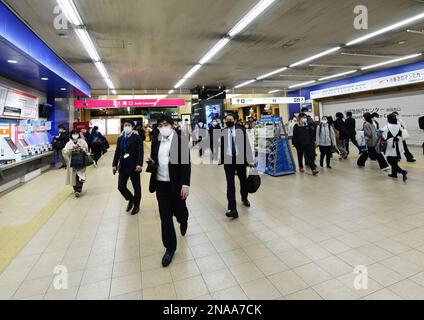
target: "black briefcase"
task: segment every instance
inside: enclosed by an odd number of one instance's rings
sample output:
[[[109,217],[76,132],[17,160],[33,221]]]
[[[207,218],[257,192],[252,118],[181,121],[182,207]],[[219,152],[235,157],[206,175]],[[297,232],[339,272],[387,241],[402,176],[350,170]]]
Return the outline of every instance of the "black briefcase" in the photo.
[[[247,180],[247,188],[249,193],[252,194],[256,193],[260,188],[261,186],[261,177],[260,177],[258,172],[256,169],[252,169]]]

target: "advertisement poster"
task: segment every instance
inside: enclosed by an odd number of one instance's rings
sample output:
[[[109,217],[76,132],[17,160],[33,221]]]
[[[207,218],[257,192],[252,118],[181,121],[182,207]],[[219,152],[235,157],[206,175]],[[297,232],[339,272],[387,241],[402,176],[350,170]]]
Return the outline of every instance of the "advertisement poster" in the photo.
[[[211,101],[202,102],[202,103],[206,117],[206,125],[209,127],[213,121],[214,120],[219,120],[223,118],[224,116],[224,110],[222,101],[215,101],[211,100]]]
[[[21,119],[38,119],[38,109],[39,101],[38,97],[28,94],[18,90],[2,88],[0,86],[0,117],[8,118]]]
[[[357,99],[341,100],[336,102],[326,103],[322,104],[322,115],[330,116],[334,117],[337,112],[341,112],[345,114],[349,111],[353,113],[353,116],[356,120],[357,130],[362,129],[363,123],[363,114],[367,112],[374,113],[378,113],[380,117],[379,121],[381,128],[387,124],[387,116],[395,111],[399,113],[405,126],[407,127],[410,137],[408,141],[409,144],[421,146],[424,140],[424,131],[419,129],[418,120],[420,116],[424,116],[424,94],[418,93],[409,93],[386,95],[375,97]]]

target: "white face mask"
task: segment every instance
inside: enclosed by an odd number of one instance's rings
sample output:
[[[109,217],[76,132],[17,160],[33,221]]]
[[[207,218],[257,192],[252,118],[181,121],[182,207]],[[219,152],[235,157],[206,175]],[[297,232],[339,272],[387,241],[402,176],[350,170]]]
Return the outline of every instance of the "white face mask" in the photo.
[[[173,131],[171,127],[169,126],[165,126],[167,127],[163,127],[159,128],[160,133],[163,137],[167,138],[168,137],[172,134]]]
[[[328,124],[328,120],[322,120],[323,125],[324,124]]]
[[[126,126],[125,128],[124,126],[124,131],[126,135],[129,135],[133,130],[134,129],[130,126]]]
[[[72,139],[74,140],[78,140],[80,136],[78,135],[72,135]]]

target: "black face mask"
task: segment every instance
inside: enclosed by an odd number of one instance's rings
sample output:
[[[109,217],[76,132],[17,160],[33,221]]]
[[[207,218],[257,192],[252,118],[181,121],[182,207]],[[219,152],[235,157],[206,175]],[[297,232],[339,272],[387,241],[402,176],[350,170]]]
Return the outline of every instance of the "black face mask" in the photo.
[[[231,127],[229,128],[234,127],[235,123],[236,122],[227,121],[229,122],[226,122],[227,127]]]

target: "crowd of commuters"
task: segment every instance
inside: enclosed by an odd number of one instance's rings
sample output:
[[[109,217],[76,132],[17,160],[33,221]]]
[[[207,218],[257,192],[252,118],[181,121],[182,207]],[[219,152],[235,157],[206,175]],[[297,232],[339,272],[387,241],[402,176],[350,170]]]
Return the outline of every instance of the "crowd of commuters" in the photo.
[[[227,200],[228,204],[226,216],[231,219],[239,218],[237,206],[235,177],[237,176],[240,183],[241,200],[244,206],[250,207],[248,187],[248,167],[254,167],[255,160],[247,129],[254,129],[257,121],[249,121],[245,123],[232,114],[228,114],[223,122],[214,119],[208,126],[200,121],[193,125],[187,120],[183,121],[162,115],[154,126],[136,126],[132,120],[125,120],[122,133],[118,140],[113,160],[113,175],[118,174],[118,189],[128,203],[126,211],[136,216],[140,211],[142,197],[141,186],[141,175],[144,164],[144,141],[151,141],[151,152],[147,162],[147,172],[151,173],[149,191],[156,194],[160,214],[162,239],[165,253],[162,259],[163,268],[171,264],[177,248],[177,237],[173,219],[175,215],[182,237],[187,234],[189,215],[186,201],[190,194],[191,166],[189,141],[198,145],[201,157],[209,147],[213,161],[219,159],[219,165],[223,165],[227,186]],[[293,120],[293,144],[297,151],[300,172],[305,172],[305,165],[311,169],[313,175],[318,175],[319,171],[316,164],[317,150],[320,152],[319,163],[321,167],[332,168],[331,160],[336,153],[340,155],[340,160],[348,159],[350,142],[361,152],[357,163],[358,167],[364,167],[368,159],[378,161],[381,169],[387,171],[391,170],[390,178],[397,178],[400,174],[405,182],[408,173],[398,165],[400,160],[404,154],[409,162],[415,161],[406,144],[407,130],[398,114],[392,113],[387,118],[387,125],[381,127],[378,115],[367,113],[363,115],[364,122],[361,130],[357,131],[356,121],[350,111],[345,116],[341,113],[336,114],[336,121],[330,116],[324,116],[317,124],[305,109]],[[99,132],[99,128],[95,127],[85,133],[73,130],[69,134],[64,126],[59,126],[59,136],[54,137],[55,147],[63,164],[67,169],[67,183],[73,186],[76,197],[80,196],[86,177],[86,167],[73,167],[71,159],[74,153],[91,153],[96,163],[107,149],[104,136]],[[130,179],[133,192],[128,189],[127,184]]]
[[[389,114],[387,118],[387,125],[381,126],[379,120],[380,116],[376,113],[364,113],[363,118],[364,122],[361,130],[357,131],[356,121],[351,112],[347,112],[346,116],[338,111],[335,122],[331,117],[324,116],[319,125],[315,124],[307,114],[308,109],[302,109],[301,113],[293,121],[293,144],[297,151],[299,167],[300,172],[305,172],[304,163],[311,169],[313,176],[319,173],[316,163],[316,149],[319,148],[320,154],[320,166],[324,167],[325,160],[327,168],[331,169],[331,159],[334,153],[338,153],[341,160],[346,160],[350,153],[350,143],[357,147],[360,154],[357,164],[360,168],[365,167],[367,160],[377,161],[382,171],[391,171],[390,177],[397,178],[400,173],[405,181],[407,181],[407,172],[399,167],[399,162],[404,155],[409,163],[417,161],[409,150],[407,143],[408,134],[405,125],[397,112]]]

